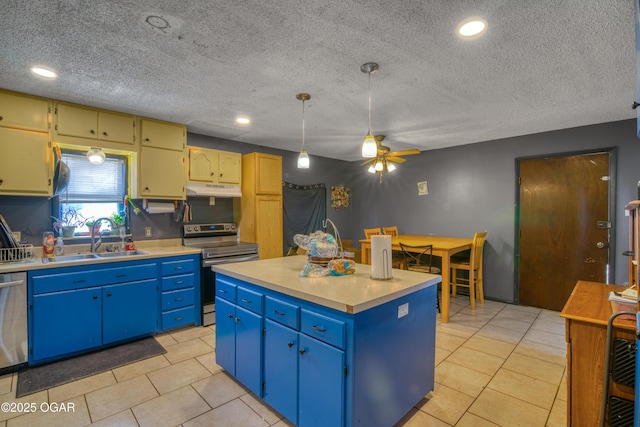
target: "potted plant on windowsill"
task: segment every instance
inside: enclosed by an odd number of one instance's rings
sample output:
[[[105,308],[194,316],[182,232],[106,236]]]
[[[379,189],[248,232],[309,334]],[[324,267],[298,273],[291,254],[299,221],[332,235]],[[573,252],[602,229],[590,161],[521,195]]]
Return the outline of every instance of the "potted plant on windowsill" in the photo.
[[[50,217],[54,220],[53,227],[56,232],[57,233],[64,238],[73,237],[75,233],[76,228],[82,228],[86,222],[85,218],[75,209],[71,208],[63,212],[60,218],[54,217]]]

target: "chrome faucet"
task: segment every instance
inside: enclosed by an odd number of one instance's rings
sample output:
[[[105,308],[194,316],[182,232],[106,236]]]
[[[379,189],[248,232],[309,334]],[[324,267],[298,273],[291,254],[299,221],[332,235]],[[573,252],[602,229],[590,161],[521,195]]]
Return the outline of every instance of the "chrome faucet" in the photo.
[[[95,220],[92,226],[91,233],[91,243],[90,252],[97,252],[98,248],[102,245],[102,240],[100,232],[98,230],[98,239],[95,243],[95,238],[94,227],[99,224],[103,221],[108,221],[111,225],[113,231],[116,228],[114,223],[111,219],[106,217],[102,217]]]

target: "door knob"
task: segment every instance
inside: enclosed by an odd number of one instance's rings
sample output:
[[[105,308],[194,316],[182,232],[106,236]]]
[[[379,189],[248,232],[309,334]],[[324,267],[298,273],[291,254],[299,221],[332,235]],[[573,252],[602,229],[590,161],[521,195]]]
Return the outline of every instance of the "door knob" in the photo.
[[[608,247],[608,243],[604,242],[599,242],[596,244],[597,248],[602,249],[606,247]]]

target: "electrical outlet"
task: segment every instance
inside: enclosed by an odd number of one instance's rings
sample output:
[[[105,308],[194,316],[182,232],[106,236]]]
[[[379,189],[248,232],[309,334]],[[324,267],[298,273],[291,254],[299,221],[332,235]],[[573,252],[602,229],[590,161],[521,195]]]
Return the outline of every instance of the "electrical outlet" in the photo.
[[[145,227],[145,237],[148,238],[152,237],[152,228],[150,227]]]
[[[399,306],[398,307],[398,318],[404,317],[405,316],[409,314],[409,303],[405,303]]]

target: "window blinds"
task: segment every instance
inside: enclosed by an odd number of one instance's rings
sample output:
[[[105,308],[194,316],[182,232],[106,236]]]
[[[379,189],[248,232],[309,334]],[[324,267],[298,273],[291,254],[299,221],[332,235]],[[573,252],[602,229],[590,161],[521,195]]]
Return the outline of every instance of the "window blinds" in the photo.
[[[63,153],[62,160],[68,165],[70,172],[70,178],[69,183],[64,195],[64,200],[70,203],[87,202],[114,202],[121,203],[125,194],[125,160],[121,158],[113,158],[107,157],[103,164],[97,165],[90,163],[86,155],[79,155],[68,153]]]

